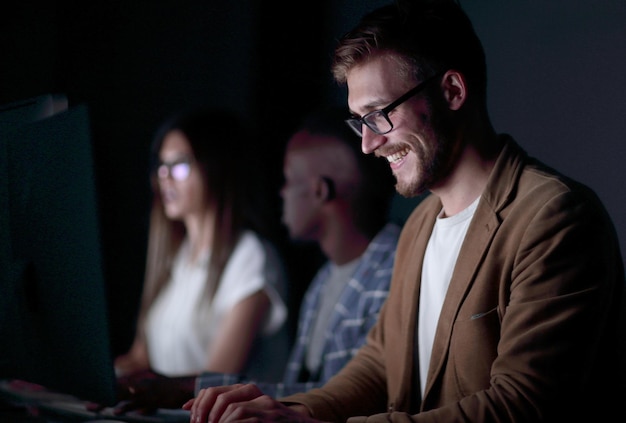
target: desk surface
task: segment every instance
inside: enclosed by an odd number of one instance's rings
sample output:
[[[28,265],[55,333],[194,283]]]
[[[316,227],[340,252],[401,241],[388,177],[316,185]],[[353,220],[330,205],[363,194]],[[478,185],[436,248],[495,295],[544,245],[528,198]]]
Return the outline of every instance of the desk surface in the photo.
[[[0,383],[0,423],[74,423],[101,422],[105,421],[109,423],[189,423],[189,413],[183,410],[177,410],[159,409],[154,415],[143,415],[133,412],[123,415],[115,415],[112,408],[107,408],[97,413],[86,409],[85,402],[79,400],[74,397],[49,391],[24,391],[12,388],[9,380],[4,383]]]
[[[43,417],[34,415],[30,412],[24,407],[13,406],[4,402],[3,400],[0,400],[0,422],[5,423],[57,423],[53,420],[48,420]]]
[[[0,408],[0,423],[75,423],[79,422],[86,423],[93,422],[91,423],[103,422],[103,420],[91,420],[93,419],[86,420],[78,418],[66,418],[47,416],[37,416],[24,409],[6,409]],[[113,420],[104,420],[108,423],[115,423],[117,422],[124,423],[123,421]]]

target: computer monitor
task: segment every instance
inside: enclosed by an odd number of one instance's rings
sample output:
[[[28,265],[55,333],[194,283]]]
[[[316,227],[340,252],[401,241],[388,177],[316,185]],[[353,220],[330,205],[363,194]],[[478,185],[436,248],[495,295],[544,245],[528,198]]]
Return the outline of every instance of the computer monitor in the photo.
[[[0,379],[20,379],[86,400],[108,405],[115,403],[115,379],[110,352],[106,299],[100,241],[100,229],[88,111],[86,106],[73,107],[57,113],[54,109],[44,112],[44,117],[37,116],[37,103],[25,103],[27,108],[16,114],[14,108],[0,108],[0,337]]]
[[[67,110],[68,106],[68,98],[63,94],[45,94],[39,96],[16,101],[6,104],[0,106],[0,124],[6,127],[8,124],[21,125],[25,123],[33,122],[50,117],[57,113]]]

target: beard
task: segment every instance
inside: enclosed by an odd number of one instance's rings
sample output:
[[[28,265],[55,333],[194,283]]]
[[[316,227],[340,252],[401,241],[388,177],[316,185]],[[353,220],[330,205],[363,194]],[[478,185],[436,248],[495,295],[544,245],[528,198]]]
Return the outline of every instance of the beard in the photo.
[[[437,186],[449,176],[457,161],[462,147],[457,141],[456,130],[458,123],[456,123],[453,115],[447,112],[437,113],[431,108],[430,120],[425,114],[421,116],[423,129],[427,127],[428,131],[417,135],[411,143],[411,149],[416,159],[414,174],[409,178],[401,179],[396,176],[396,189],[399,194],[407,198],[419,196]]]

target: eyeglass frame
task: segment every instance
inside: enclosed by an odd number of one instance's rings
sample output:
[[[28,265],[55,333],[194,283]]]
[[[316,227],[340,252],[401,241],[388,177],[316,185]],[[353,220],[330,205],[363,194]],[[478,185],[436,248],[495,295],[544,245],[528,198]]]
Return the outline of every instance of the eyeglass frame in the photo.
[[[171,162],[167,162],[159,161],[155,169],[155,175],[158,181],[165,180],[171,177],[172,180],[181,182],[187,180],[191,174],[192,160],[186,157],[184,158],[175,160]],[[175,176],[175,172],[173,172],[173,168],[177,166],[186,166],[185,177]]]
[[[384,135],[390,132],[395,128],[388,114],[397,107],[422,91],[428,83],[443,75],[443,73],[438,73],[426,79],[399,97],[384,108],[371,111],[359,118],[353,117],[345,120],[346,124],[360,137],[363,137],[362,126],[366,126],[375,133],[379,135]],[[389,123],[390,129],[385,131],[381,131],[371,126],[366,119],[376,115],[381,115]]]

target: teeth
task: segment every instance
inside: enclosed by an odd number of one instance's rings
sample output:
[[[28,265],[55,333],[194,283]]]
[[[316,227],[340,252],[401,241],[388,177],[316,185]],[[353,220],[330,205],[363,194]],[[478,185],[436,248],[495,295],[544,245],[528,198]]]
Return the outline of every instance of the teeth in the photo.
[[[405,149],[395,153],[388,156],[386,156],[386,159],[391,163],[399,161],[409,153],[409,149],[407,148]]]

